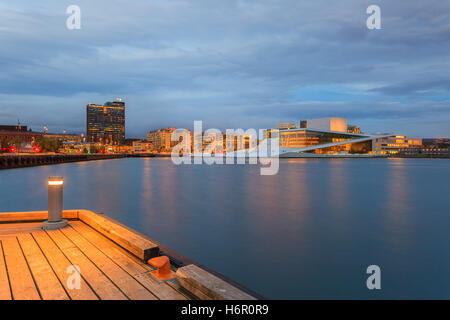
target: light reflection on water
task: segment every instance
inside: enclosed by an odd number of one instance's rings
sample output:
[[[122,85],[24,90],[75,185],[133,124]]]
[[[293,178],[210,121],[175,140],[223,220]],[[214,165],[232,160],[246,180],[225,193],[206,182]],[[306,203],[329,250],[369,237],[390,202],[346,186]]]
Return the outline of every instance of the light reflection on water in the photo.
[[[279,174],[272,176],[259,176],[259,166],[252,165],[194,166],[174,166],[169,159],[124,159],[116,160],[85,162],[0,171],[0,211],[45,210],[47,205],[46,178],[52,175],[65,176],[65,209],[82,208],[104,213],[185,255],[231,277],[265,296],[273,298],[450,298],[450,255],[449,184],[447,178],[450,166],[449,160],[410,159],[281,159]],[[382,271],[382,290],[378,292],[369,291],[365,286],[367,265],[378,264]]]

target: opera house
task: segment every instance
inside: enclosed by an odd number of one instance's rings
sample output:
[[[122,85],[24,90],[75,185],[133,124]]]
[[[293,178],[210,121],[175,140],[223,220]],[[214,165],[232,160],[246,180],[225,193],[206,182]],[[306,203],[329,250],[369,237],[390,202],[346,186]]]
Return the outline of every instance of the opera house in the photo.
[[[393,134],[364,134],[355,126],[349,126],[346,119],[342,118],[331,117],[329,118],[324,118],[301,121],[297,127],[294,122],[278,124],[276,128],[279,132],[279,157],[324,157],[331,156],[360,157],[381,156],[396,153],[404,149],[417,148],[422,146],[422,139],[409,139],[404,136]],[[273,128],[267,131],[267,138],[272,138]]]

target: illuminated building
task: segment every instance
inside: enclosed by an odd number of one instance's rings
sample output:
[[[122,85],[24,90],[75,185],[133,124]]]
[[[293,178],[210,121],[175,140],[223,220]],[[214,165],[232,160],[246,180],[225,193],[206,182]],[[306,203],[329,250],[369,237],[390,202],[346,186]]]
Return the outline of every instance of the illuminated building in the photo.
[[[109,153],[130,153],[133,151],[133,147],[132,146],[122,145],[111,145],[106,148],[106,151]]]
[[[228,136],[225,132],[223,135],[223,150],[225,151],[229,150],[234,151],[242,150],[251,148],[252,139],[252,135],[248,134],[240,134],[236,133],[232,134],[228,134]]]
[[[112,145],[122,144],[125,138],[125,102],[118,98],[115,102],[106,102],[105,105],[88,104],[86,108],[87,124],[87,142],[97,142]]]
[[[132,152],[136,153],[145,152],[150,152],[154,151],[154,147],[153,144],[147,141],[137,140],[139,141],[133,141],[132,144]]]
[[[152,131],[147,134],[147,141],[151,143],[157,150],[162,151],[171,151],[172,147],[177,144],[177,142],[173,142],[171,141],[173,132],[177,129],[172,127],[170,128],[161,129],[154,131]]]
[[[27,130],[27,126],[22,126],[20,125],[16,126],[4,125],[0,125],[0,152],[6,152],[10,151],[15,150],[23,145],[28,145],[32,146],[36,144],[40,137],[42,137],[42,133],[38,132],[34,132],[30,130]]]
[[[343,118],[324,118],[307,120],[305,127],[279,130],[279,153],[281,157],[298,157],[307,156],[312,154],[321,155],[379,155],[397,153],[402,150],[421,147],[422,143],[421,139],[409,139],[404,136],[392,134],[363,134],[359,128],[355,126],[347,126],[347,120]],[[273,130],[267,130],[267,138],[273,138]]]
[[[376,140],[386,136],[356,134],[344,132],[319,130],[304,128],[297,128],[299,129],[281,130],[279,132],[280,156],[299,156],[303,153],[326,154],[369,154],[374,152],[373,144]],[[271,131],[269,130],[269,139],[271,136]]]
[[[233,132],[234,133],[221,133],[215,134],[213,133],[203,132],[199,134],[194,138],[191,132],[191,142],[192,140],[191,148],[194,153],[200,152],[204,152],[205,150],[209,150],[213,153],[221,153],[234,152],[240,150],[248,150],[251,146],[252,138],[252,134],[245,134]]]
[[[81,135],[73,134],[60,134],[46,133],[42,136],[45,138],[47,138],[51,140],[58,140],[64,142],[76,144],[82,142],[82,138]]]
[[[419,151],[422,147],[422,139],[412,138],[408,138],[402,135],[395,135],[379,139],[376,142],[375,150],[378,152],[382,152],[391,154],[404,153],[415,153]]]

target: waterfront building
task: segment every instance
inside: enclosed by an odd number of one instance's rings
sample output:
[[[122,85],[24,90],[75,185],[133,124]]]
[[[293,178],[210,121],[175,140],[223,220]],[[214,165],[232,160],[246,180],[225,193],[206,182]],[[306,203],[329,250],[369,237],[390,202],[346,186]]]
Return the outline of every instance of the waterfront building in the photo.
[[[325,154],[369,154],[374,152],[373,142],[377,140],[379,136],[357,134],[335,131],[320,130],[304,128],[297,128],[299,129],[281,130],[279,132],[280,155],[293,156],[296,154],[304,153]],[[269,136],[270,138],[271,131],[269,131]]]
[[[86,114],[87,126],[86,130],[87,136],[87,142],[97,142],[109,145],[115,145],[122,144],[125,138],[125,103],[120,98],[113,102],[107,102],[103,105],[89,104],[86,107]]]
[[[426,148],[450,148],[450,138],[430,138],[426,139],[422,139],[423,146]]]
[[[100,143],[90,142],[92,143],[87,142],[83,142],[83,143],[74,144],[70,145],[71,150],[67,149],[66,152],[71,153],[87,153],[91,150],[96,149],[100,149],[101,146]]]
[[[106,148],[106,152],[111,153],[131,153],[133,149],[133,147],[132,146],[122,145],[111,145]]]
[[[388,154],[407,153],[409,154],[414,153],[418,153],[421,148],[423,147],[422,143],[422,139],[414,138],[408,138],[403,135],[394,135],[382,138],[381,138],[376,141],[375,149],[377,152],[390,153]]]
[[[398,155],[407,156],[435,156],[439,157],[441,156],[446,157],[450,157],[450,148],[442,148],[434,146],[422,146],[422,148],[412,148],[400,149],[398,153]]]
[[[14,152],[23,145],[26,145],[30,147],[36,144],[38,140],[42,137],[42,133],[38,132],[34,132],[27,129],[27,126],[21,126],[20,124],[16,126],[8,125],[0,125],[0,141],[1,145],[0,147],[2,152],[7,152],[12,151]]]
[[[306,128],[310,129],[321,130],[339,132],[347,132],[348,127],[347,124],[347,120],[344,118],[331,117],[327,118],[323,118],[313,119],[307,120],[306,127]]]
[[[238,134],[236,133],[232,134],[228,134],[228,136],[225,132],[223,135],[223,150],[225,151],[229,150],[233,151],[244,150],[248,149],[251,147],[252,139],[252,135],[246,134]]]
[[[280,156],[295,157],[307,156],[312,154],[321,155],[368,155],[372,154],[379,155],[397,153],[408,149],[421,147],[422,143],[421,139],[410,139],[406,137],[393,134],[363,134],[359,128],[355,126],[348,126],[345,118],[323,118],[307,120],[306,127],[283,129],[279,130],[279,136]],[[268,139],[273,137],[273,129],[268,129],[267,134]]]
[[[134,153],[147,152],[151,152],[155,151],[155,149],[152,143],[148,141],[143,140],[139,140],[137,141],[133,141],[132,144],[132,152]]]
[[[169,152],[177,143],[178,142],[173,142],[171,141],[173,132],[177,129],[175,128],[171,127],[169,128],[160,129],[158,130],[149,132],[146,137],[148,142],[149,142],[159,151],[164,151]]]
[[[52,140],[57,140],[63,142],[77,144],[82,142],[82,136],[77,134],[59,134],[49,133],[45,133],[44,132],[43,137]]]
[[[252,135],[243,133],[214,133],[203,132],[197,134],[195,138],[193,136],[191,132],[191,148],[193,153],[203,152],[208,149],[209,150],[214,150],[213,153],[226,153],[230,151],[233,152],[240,150],[247,150],[251,147],[252,139]]]

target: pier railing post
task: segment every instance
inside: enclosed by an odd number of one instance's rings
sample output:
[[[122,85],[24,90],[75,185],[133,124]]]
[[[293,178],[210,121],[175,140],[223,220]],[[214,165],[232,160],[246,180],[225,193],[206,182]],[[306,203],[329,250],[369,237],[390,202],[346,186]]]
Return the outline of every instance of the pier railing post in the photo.
[[[48,230],[58,229],[67,226],[67,220],[62,219],[63,201],[63,187],[64,181],[63,177],[49,177],[48,182],[48,220],[43,222],[43,230],[49,229]]]

